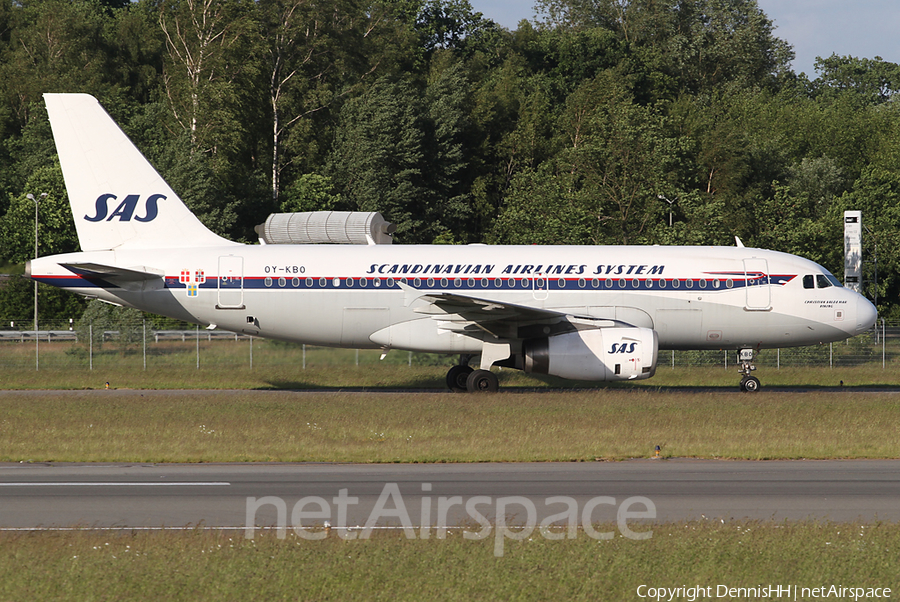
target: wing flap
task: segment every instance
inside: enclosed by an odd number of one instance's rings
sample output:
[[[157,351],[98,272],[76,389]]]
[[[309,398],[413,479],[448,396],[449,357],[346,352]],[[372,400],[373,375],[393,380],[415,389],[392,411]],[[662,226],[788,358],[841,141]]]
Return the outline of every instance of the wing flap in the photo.
[[[429,293],[417,298],[430,304],[421,308],[415,308],[415,312],[433,315],[439,320],[451,320],[450,316],[459,316],[464,321],[480,323],[501,321],[532,322],[556,321],[564,319],[567,314],[557,311],[537,308],[485,299],[452,293]]]
[[[584,329],[606,328],[631,325],[622,321],[585,315],[574,315],[567,311],[539,308],[454,293],[423,293],[403,283],[398,284],[407,295],[407,306],[418,301],[426,304],[413,308],[414,312],[430,316],[441,331],[472,335],[486,333],[496,338],[519,339]]]

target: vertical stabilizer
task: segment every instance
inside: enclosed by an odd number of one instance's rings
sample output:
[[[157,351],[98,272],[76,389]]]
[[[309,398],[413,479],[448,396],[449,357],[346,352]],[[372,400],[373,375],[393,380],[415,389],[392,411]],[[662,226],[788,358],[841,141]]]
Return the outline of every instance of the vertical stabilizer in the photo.
[[[117,125],[94,97],[86,94],[44,94],[45,101],[82,251],[91,251],[124,248],[160,248],[234,245],[210,231],[191,212]]]

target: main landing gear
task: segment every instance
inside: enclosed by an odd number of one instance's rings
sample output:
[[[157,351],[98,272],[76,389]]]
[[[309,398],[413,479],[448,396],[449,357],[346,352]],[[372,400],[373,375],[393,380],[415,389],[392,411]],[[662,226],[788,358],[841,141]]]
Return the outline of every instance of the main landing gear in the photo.
[[[750,348],[748,349],[740,349],[738,352],[738,360],[740,367],[739,372],[742,376],[740,383],[740,388],[742,392],[755,392],[759,390],[761,386],[759,379],[751,375],[752,371],[756,370],[756,366],[752,363],[755,355],[754,349]]]
[[[460,364],[452,367],[448,372],[446,378],[447,386],[454,392],[496,392],[499,388],[499,382],[497,376],[488,370],[474,369],[467,364],[471,357],[467,355],[460,356]]]
[[[452,367],[448,372],[446,378],[447,386],[454,392],[463,392],[467,391],[467,378],[473,373],[473,369],[467,364],[468,356],[462,356],[460,364]]]

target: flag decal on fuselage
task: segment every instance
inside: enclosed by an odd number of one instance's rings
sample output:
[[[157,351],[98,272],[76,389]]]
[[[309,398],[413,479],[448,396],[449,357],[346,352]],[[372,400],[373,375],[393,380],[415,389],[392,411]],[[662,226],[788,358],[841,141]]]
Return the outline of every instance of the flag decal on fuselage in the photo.
[[[199,285],[206,282],[205,271],[201,269],[192,270],[188,269],[182,269],[179,278],[179,282],[186,285],[187,295],[189,297],[198,297],[199,293]]]

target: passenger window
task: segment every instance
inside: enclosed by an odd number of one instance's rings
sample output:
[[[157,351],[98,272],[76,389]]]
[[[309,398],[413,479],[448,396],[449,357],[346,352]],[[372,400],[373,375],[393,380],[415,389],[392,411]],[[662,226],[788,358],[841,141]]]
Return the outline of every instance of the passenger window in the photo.
[[[803,278],[803,285],[804,289],[811,289],[815,288],[814,281],[814,275],[805,275]]]
[[[824,275],[818,274],[816,276],[817,288],[827,288],[832,286],[832,283]]]

